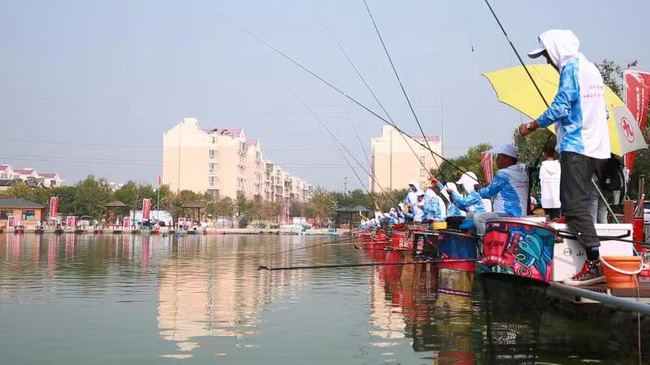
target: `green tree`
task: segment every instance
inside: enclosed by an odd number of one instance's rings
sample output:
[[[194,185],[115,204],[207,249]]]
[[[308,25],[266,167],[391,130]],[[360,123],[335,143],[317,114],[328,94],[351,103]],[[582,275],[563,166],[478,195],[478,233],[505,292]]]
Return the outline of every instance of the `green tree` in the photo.
[[[137,204],[139,198],[138,185],[133,181],[129,181],[120,188],[116,190],[113,194],[112,200],[118,200],[126,204],[129,210],[133,209]]]
[[[105,203],[111,198],[111,192],[108,186],[108,182],[104,179],[97,180],[93,175],[90,175],[75,185],[75,206],[79,215],[89,215],[96,219],[101,219],[105,212]]]
[[[603,78],[604,83],[612,89],[617,95],[623,99],[623,94],[624,90],[623,83],[623,68],[614,61],[605,59],[599,63],[595,63],[600,72]]]
[[[483,143],[476,146],[469,148],[466,154],[458,157],[449,159],[452,163],[465,171],[469,171],[474,172],[481,181],[483,181],[483,170],[481,157],[481,153],[492,149],[492,145],[485,143]],[[444,161],[440,167],[440,172],[437,176],[445,182],[456,182],[463,173],[446,161]]]
[[[235,206],[233,200],[229,197],[225,197],[218,200],[214,205],[214,211],[213,215],[222,216],[233,217],[235,212]]]

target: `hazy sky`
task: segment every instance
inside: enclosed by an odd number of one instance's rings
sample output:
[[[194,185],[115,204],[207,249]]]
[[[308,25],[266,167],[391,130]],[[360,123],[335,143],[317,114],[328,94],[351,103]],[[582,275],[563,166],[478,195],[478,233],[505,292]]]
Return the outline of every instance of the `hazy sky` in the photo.
[[[312,183],[340,190],[346,174],[352,187],[359,186],[337,150],[337,145],[291,94],[291,89],[307,102],[361,161],[364,157],[350,125],[355,124],[366,149],[370,147],[370,138],[379,134],[382,123],[221,18],[216,8],[375,110],[379,110],[325,29],[326,25],[344,47],[401,128],[416,134],[417,130],[361,0],[276,0],[272,1],[168,0],[55,1],[0,0],[0,163],[59,173],[71,184],[91,173],[117,182],[138,181],[154,183],[161,168],[163,133],[185,117],[197,117],[202,127],[243,127],[248,137],[260,139],[268,157]],[[497,145],[510,142],[513,129],[521,122],[518,113],[496,101],[495,93],[481,73],[516,65],[515,57],[482,0],[432,1],[368,0],[404,84],[427,134],[441,135],[441,114],[444,119],[445,153],[450,156],[462,154],[469,147],[485,141]],[[645,18],[638,15],[650,13],[649,1],[538,1],[492,0],[494,8],[521,54],[535,47],[537,34],[549,28],[571,28],[582,41],[581,51],[591,60],[613,59],[623,65],[638,58],[640,70],[650,70],[650,55]]]

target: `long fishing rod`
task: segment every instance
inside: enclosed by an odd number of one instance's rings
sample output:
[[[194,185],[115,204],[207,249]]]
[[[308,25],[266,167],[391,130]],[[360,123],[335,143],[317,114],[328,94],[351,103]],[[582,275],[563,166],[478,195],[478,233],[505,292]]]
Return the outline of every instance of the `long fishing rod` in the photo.
[[[286,253],[293,252],[306,249],[336,244],[349,241],[352,237],[346,237],[330,241],[318,243],[318,244],[303,246],[296,248],[285,250],[277,251],[265,254],[260,255],[256,257],[257,259]]]
[[[344,56],[366,88],[380,107],[390,122],[389,125],[397,129],[396,123],[390,115],[371,87],[342,46],[341,44],[327,26],[325,27],[330,36],[337,45]],[[435,177],[430,171],[424,163],[419,157],[418,153],[414,150],[413,146],[407,140],[403,133],[398,133],[404,141],[416,158],[420,164],[425,170],[430,177]]]
[[[336,136],[327,126],[313,111],[299,96],[292,91],[291,92],[294,96],[305,108],[311,115],[314,119],[318,121],[321,126],[325,129],[341,148],[347,152],[347,153],[359,166],[378,186],[382,191],[385,196],[391,200],[394,204],[398,205],[400,203],[396,202],[389,194],[388,195],[378,182],[374,179],[373,175],[369,173],[353,154],[348,150]],[[367,188],[358,175],[355,170],[346,158],[346,161],[359,181],[371,198],[374,200]]]
[[[409,107],[418,127],[436,165],[438,170],[441,170],[431,148],[430,147],[428,140],[417,115],[415,111],[397,70],[379,29],[367,2],[367,0],[363,0],[367,11],[376,32],[396,78],[398,82],[402,92],[407,102]]]
[[[519,62],[523,67],[526,73],[537,91],[548,109],[549,105],[544,96],[525,63],[523,61],[520,55],[503,26],[488,0],[484,0],[486,4],[489,9],[502,32],[516,56]]]
[[[260,38],[246,28],[236,23],[221,12],[211,7],[211,9],[224,19],[253,38],[278,54],[303,70],[352,102],[379,119],[386,124],[391,125],[400,133],[411,139],[417,144],[433,153],[454,168],[463,173],[468,172],[431,149],[401,129],[392,124],[386,119],[374,111],[363,104],[320,76],[315,73],[269,43]]]
[[[296,270],[313,269],[348,268],[375,266],[403,266],[408,265],[431,264],[457,262],[475,262],[475,259],[448,259],[446,260],[428,260],[420,261],[398,262],[376,262],[353,264],[320,265],[304,266],[275,267],[259,266],[257,270],[278,271]]]
[[[533,77],[510,38],[488,0],[484,0],[491,13],[516,56],[519,62],[523,67],[530,80],[543,101],[546,107],[549,108],[549,104]],[[528,178],[529,180],[527,204],[527,212],[531,214],[530,202],[530,198],[532,190],[532,182],[533,168],[538,165],[540,163],[544,148],[542,148],[539,153],[534,163],[532,168],[529,169]],[[550,134],[544,144],[546,146],[552,138],[552,134]]]

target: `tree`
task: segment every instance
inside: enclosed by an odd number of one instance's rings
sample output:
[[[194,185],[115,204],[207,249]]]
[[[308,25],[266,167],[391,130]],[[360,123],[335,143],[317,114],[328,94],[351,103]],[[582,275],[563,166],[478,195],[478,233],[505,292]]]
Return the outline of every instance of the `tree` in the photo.
[[[600,72],[603,78],[604,84],[610,87],[617,95],[623,99],[623,93],[624,89],[623,84],[623,68],[612,60],[605,59],[599,63],[595,63]]]
[[[521,136],[517,127],[513,134],[514,144],[520,155],[519,162],[530,166],[534,165],[538,161],[546,143],[553,147],[556,145],[556,137],[551,131],[545,128],[538,130],[527,137]]]
[[[100,219],[104,214],[105,210],[104,206],[111,196],[111,192],[108,186],[108,182],[104,179],[97,180],[93,175],[90,175],[75,185],[76,190],[74,199],[77,210],[76,213],[80,215],[89,215],[96,219]]]
[[[229,197],[225,197],[218,200],[214,205],[214,215],[219,216],[225,216],[230,217],[234,216],[235,208],[233,200]]]
[[[134,208],[136,206],[139,196],[138,188],[137,184],[133,181],[129,181],[113,193],[113,200],[118,200],[126,204],[129,210]]]
[[[481,153],[492,149],[492,145],[485,143],[483,143],[476,146],[469,148],[467,154],[455,158],[447,159],[455,165],[468,172],[470,171],[475,173],[480,180],[482,180],[483,174],[483,170],[481,157]],[[463,173],[446,161],[445,160],[440,167],[440,171],[438,175],[439,179],[445,182],[456,182]]]

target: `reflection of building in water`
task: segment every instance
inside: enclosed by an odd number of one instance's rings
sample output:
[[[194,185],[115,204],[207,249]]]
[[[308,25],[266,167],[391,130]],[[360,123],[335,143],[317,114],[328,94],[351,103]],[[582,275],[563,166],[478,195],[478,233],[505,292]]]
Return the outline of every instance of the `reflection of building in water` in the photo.
[[[263,305],[270,303],[273,298],[284,296],[302,280],[303,271],[289,271],[259,274],[257,263],[250,260],[256,253],[248,251],[236,252],[233,257],[233,245],[220,251],[220,244],[178,246],[179,256],[160,264],[158,284],[158,324],[161,337],[167,340],[177,342],[179,351],[188,351],[200,346],[198,338],[208,336],[224,336],[241,338],[256,334],[256,328],[259,323],[259,313]],[[274,265],[287,264],[287,257],[277,261]],[[239,237],[233,237],[228,239],[237,241]]]
[[[381,266],[376,268],[371,290],[371,303],[372,307],[370,323],[377,328],[370,332],[376,339],[374,345],[386,347],[402,345],[403,341],[394,339],[413,338],[413,349],[418,352],[431,351],[434,364],[475,364],[475,359],[471,338],[471,296],[474,272],[446,269],[437,269],[430,265],[406,265],[404,266]]]

